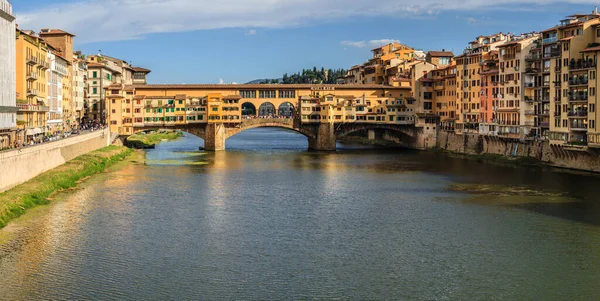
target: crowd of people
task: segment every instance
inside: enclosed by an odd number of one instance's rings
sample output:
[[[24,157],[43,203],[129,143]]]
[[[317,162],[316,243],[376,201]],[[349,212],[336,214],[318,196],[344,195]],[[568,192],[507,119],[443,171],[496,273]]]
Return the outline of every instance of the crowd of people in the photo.
[[[284,116],[278,115],[268,114],[266,115],[259,115],[261,116],[253,115],[243,115],[242,118],[245,119],[253,119],[258,118],[273,119],[271,118],[280,119],[278,118],[285,119],[290,119],[294,117],[292,116]]]
[[[69,130],[58,130],[35,135],[25,137],[25,142],[21,139],[16,140],[8,147],[0,150],[7,150],[18,149],[20,150],[24,147],[32,146],[62,139],[69,137],[72,135],[77,135],[84,131],[88,131],[92,132],[98,130],[106,128],[106,126],[97,121],[88,121],[90,122],[83,123],[77,126],[73,127]]]

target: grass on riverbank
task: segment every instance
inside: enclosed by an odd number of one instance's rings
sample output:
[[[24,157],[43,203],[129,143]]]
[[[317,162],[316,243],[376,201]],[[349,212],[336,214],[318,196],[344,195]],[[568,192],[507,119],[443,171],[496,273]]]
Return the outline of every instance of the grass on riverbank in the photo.
[[[95,174],[103,172],[110,166],[124,159],[134,151],[125,147],[113,146],[109,146],[78,157],[56,168],[46,172],[26,182],[0,194],[0,228],[6,226],[8,222],[22,215],[29,209],[39,205],[49,204],[48,198],[55,192],[75,187],[79,181]]]
[[[171,131],[167,131],[166,130],[152,133],[144,134],[142,133],[133,135],[127,138],[126,145],[133,148],[140,149],[153,148],[157,144],[164,140],[175,140],[183,136],[183,132]]]

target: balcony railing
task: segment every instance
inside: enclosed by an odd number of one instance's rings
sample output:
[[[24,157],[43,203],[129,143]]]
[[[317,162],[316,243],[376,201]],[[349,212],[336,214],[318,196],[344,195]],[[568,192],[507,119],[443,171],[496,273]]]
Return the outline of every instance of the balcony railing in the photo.
[[[568,116],[571,117],[586,117],[588,116],[588,112],[586,111],[570,111],[569,113],[568,111]]]
[[[48,62],[44,60],[44,61],[39,62],[38,68],[39,67],[45,69],[49,69],[50,67],[50,66],[49,62]]]
[[[37,96],[38,94],[38,90],[36,89],[28,89],[27,91],[27,95],[30,96]]]
[[[549,122],[540,122],[540,126],[544,128],[548,128],[549,126]]]
[[[27,80],[36,80],[38,78],[38,74],[35,72],[30,72],[28,73],[27,74]]]
[[[577,78],[569,78],[569,85],[573,86],[582,85],[587,85],[588,83],[588,78],[586,77],[582,78],[581,77]]]
[[[544,54],[544,58],[549,58],[561,56],[561,51],[559,50],[553,50],[555,51],[545,52]]]
[[[590,60],[581,60],[581,59],[577,61],[571,61],[569,65],[569,68],[571,71],[588,69],[596,67],[597,64],[596,61]]]
[[[27,60],[26,60],[28,64],[33,65],[38,64],[39,61],[37,57],[31,56],[27,57]]]
[[[557,41],[558,40],[557,37],[548,37],[550,38],[546,38],[542,40],[542,43],[545,44],[553,43]]]
[[[586,94],[579,94],[575,95],[570,95],[569,97],[569,101],[587,101],[588,99],[588,95]]]
[[[572,120],[574,121],[570,123],[570,128],[571,130],[582,131],[586,131],[587,129],[587,124],[583,122],[580,119],[577,123],[577,120]]]
[[[537,113],[533,110],[527,110],[523,113],[525,113],[525,115],[537,115]]]
[[[17,106],[19,109],[19,111],[36,112],[34,111],[45,112],[49,111],[49,107],[48,106],[44,106],[28,104],[17,104]]]

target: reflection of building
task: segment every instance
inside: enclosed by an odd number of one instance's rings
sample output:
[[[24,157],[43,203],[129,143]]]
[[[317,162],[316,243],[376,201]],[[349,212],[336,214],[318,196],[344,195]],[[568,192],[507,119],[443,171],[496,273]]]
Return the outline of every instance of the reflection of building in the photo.
[[[3,45],[0,48],[0,149],[6,148],[13,143],[16,138],[15,133],[17,122],[16,117],[17,113],[15,84],[16,62],[15,27],[15,18],[12,14],[12,5],[6,0],[0,0],[0,45]]]
[[[216,122],[220,123],[239,122],[242,116],[253,112],[259,115],[276,115],[291,116],[296,113],[301,122],[318,122],[333,120],[388,123],[393,124],[415,124],[417,105],[409,87],[392,87],[377,85],[129,85],[115,84],[106,87],[106,95],[111,112],[110,123],[111,131],[126,135],[146,126],[171,126],[180,124]],[[326,105],[326,112],[321,109]]]

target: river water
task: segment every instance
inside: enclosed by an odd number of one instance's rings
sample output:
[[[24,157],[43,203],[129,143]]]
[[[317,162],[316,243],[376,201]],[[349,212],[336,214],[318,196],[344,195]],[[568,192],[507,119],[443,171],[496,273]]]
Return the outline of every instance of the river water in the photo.
[[[147,152],[147,165],[129,165],[88,181],[76,190],[58,195],[52,205],[36,210],[0,231],[0,300],[425,300],[598,300],[600,293],[600,178],[595,175],[546,169],[506,166],[407,150],[385,150],[340,144],[338,153],[306,153],[307,138],[284,130],[254,129],[228,139],[226,152],[203,153],[196,150],[203,141],[190,135]]]

